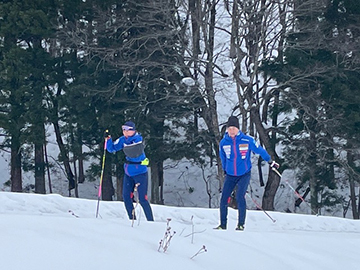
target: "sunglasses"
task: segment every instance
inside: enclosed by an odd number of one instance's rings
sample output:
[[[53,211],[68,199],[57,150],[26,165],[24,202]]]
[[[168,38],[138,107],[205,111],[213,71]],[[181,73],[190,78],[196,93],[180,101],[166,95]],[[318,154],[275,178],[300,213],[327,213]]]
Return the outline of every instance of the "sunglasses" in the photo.
[[[133,128],[133,127],[126,126],[122,126],[122,130],[129,131],[135,130]]]

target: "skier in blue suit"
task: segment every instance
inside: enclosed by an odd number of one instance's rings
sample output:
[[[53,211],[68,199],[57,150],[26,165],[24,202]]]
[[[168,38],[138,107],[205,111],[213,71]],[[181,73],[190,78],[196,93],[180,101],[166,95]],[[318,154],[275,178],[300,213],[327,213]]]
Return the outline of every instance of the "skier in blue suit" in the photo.
[[[222,167],[225,173],[225,177],[220,204],[220,225],[214,229],[227,229],[227,223],[228,205],[231,194],[236,185],[237,187],[236,198],[238,209],[238,224],[235,230],[244,230],[244,227],[246,215],[246,203],[245,196],[251,177],[251,152],[258,154],[274,168],[279,168],[279,164],[273,161],[267,151],[258,144],[251,136],[247,136],[239,130],[239,123],[238,118],[234,116],[230,116],[227,123],[227,130],[223,138],[220,143],[220,156],[222,163]]]
[[[154,220],[151,207],[147,197],[148,181],[148,174],[147,170],[148,160],[145,155],[142,136],[137,131],[134,122],[128,120],[122,127],[123,135],[114,142],[109,134],[107,141],[107,151],[111,153],[122,150],[126,157],[126,161],[124,165],[124,169],[125,173],[123,183],[123,197],[126,210],[130,219],[132,220],[136,218],[133,214],[134,211],[133,200],[135,185],[137,189],[139,197],[139,202],[143,209],[146,217],[149,222]]]

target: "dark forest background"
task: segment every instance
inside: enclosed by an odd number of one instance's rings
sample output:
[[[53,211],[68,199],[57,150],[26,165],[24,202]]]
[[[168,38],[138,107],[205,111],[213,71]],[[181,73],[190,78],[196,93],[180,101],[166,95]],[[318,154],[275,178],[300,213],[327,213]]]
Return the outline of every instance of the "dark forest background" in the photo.
[[[255,137],[281,165],[281,171],[288,169],[295,170],[298,181],[297,190],[303,190],[315,214],[324,207],[343,206],[345,212],[350,208],[354,219],[359,219],[360,117],[360,6],[357,0],[170,0],[125,0],[119,1],[101,0],[0,0],[0,106],[1,150],[11,153],[10,191],[19,192],[24,191],[22,175],[24,171],[34,171],[35,193],[46,193],[45,185],[49,164],[46,152],[47,139],[46,126],[53,126],[60,154],[57,161],[62,164],[71,190],[77,188],[77,184],[99,178],[103,152],[104,132],[107,128],[114,138],[120,135],[120,125],[127,120],[135,121],[146,142],[146,153],[150,160],[152,190],[151,195],[152,203],[163,204],[164,160],[191,159],[200,166],[217,166],[219,188],[224,180],[217,149],[223,133],[224,119],[219,118],[217,97],[227,89],[234,89],[229,98],[236,103],[231,109],[232,114],[239,117],[242,131]],[[112,200],[116,191],[121,200],[121,189],[114,187],[112,179],[121,187],[123,154],[106,155],[102,200]],[[271,172],[265,182],[262,207],[267,210],[274,210],[274,198],[280,182],[279,176]],[[84,172],[84,161],[95,160],[88,171]],[[338,193],[339,189],[346,190],[348,196]]]

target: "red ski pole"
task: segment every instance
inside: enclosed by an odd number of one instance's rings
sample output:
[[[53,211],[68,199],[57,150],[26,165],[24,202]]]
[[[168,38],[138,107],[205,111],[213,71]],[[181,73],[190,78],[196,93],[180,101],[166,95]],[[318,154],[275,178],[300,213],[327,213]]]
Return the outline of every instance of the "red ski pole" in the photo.
[[[312,213],[318,216],[318,212],[317,214],[305,200],[291,185],[288,181],[289,180],[285,180],[286,184],[289,186],[292,191],[294,191],[294,192],[298,198],[299,198],[311,209]],[[279,171],[275,168],[272,168],[273,171],[281,178],[282,178],[282,176]]]
[[[247,193],[249,192],[246,192],[246,195],[250,198],[251,198],[254,203],[257,207],[259,209],[263,211],[269,218],[270,220],[271,218],[271,221],[275,223],[277,221],[271,217],[256,201]]]

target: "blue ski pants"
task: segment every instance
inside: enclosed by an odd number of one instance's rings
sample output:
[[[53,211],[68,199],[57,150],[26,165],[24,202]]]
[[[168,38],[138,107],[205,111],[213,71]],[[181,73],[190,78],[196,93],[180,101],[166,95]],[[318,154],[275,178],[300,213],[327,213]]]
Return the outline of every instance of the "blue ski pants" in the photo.
[[[226,227],[227,223],[228,207],[228,202],[229,204],[231,193],[237,185],[236,198],[238,209],[238,225],[244,225],[246,216],[246,201],[245,197],[248,186],[250,181],[251,175],[251,170],[245,174],[240,176],[236,176],[226,175],[223,188],[222,195],[220,201],[220,219],[221,225]]]
[[[135,184],[139,184],[137,188],[139,197],[139,202],[143,210],[148,221],[154,221],[152,210],[149,202],[147,198],[148,180],[148,172],[141,174],[133,176],[129,176],[125,174],[123,182],[123,198],[125,206],[129,219],[133,219],[133,208],[134,210],[133,200]]]

